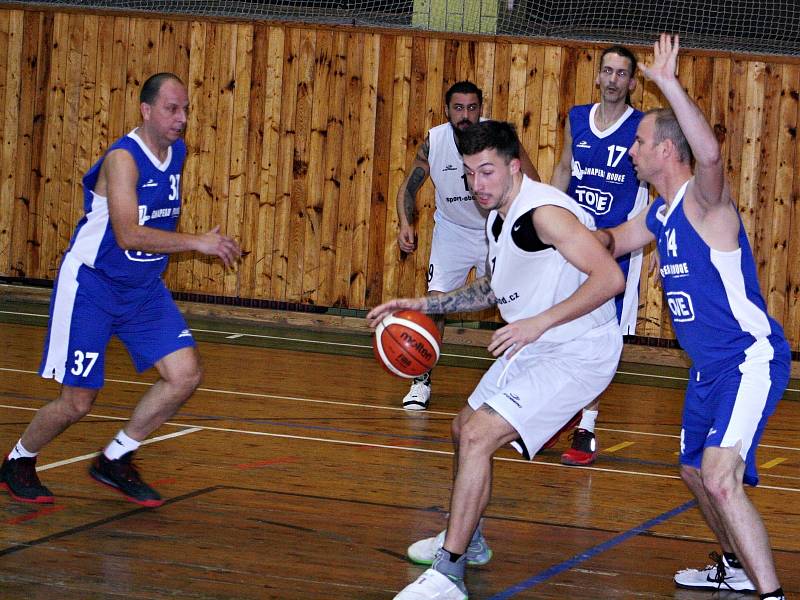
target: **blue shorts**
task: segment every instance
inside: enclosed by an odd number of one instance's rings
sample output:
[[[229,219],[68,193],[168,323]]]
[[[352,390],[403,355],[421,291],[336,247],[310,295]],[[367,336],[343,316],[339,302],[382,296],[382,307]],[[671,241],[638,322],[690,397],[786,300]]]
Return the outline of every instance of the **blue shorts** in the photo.
[[[161,279],[157,279],[146,289],[121,289],[112,285],[92,269],[70,258],[64,258],[51,298],[49,326],[39,373],[42,377],[53,378],[63,384],[75,387],[99,389],[104,385],[104,366],[106,349],[112,335],[116,335],[126,347],[138,372],[151,367],[162,358],[181,348],[195,346],[194,340],[185,321]]]
[[[745,463],[744,483],[754,486],[758,484],[758,476],[756,466],[756,450],[768,419],[772,415],[788,384],[791,364],[790,351],[785,339],[771,340],[763,339],[753,345],[748,351],[745,361],[720,370],[699,372],[692,367],[686,395],[682,422],[680,464],[701,468],[703,451],[708,447],[734,447],[738,442],[742,442],[740,454]]]

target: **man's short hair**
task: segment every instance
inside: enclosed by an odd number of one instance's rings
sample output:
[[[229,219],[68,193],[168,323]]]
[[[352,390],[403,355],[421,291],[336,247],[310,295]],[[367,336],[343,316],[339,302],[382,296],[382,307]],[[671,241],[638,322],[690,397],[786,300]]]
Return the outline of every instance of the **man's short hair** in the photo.
[[[455,93],[466,94],[476,94],[478,98],[478,103],[482,105],[483,95],[481,90],[473,83],[464,79],[464,81],[460,81],[452,85],[447,91],[445,95],[445,105],[449,106],[450,100]]]
[[[172,73],[166,72],[162,72],[150,76],[144,83],[140,91],[140,102],[152,105],[158,96],[161,87],[167,80],[174,80],[183,85],[181,79]]]
[[[520,159],[520,143],[514,126],[508,122],[489,120],[478,123],[461,132],[458,138],[458,149],[462,156],[474,155],[488,149],[494,149],[497,153],[505,158],[507,162],[513,159]]]
[[[646,111],[645,116],[650,115],[654,115],[654,143],[657,144],[669,139],[673,144],[677,151],[680,162],[686,163],[690,163],[693,159],[692,151],[686,138],[672,109],[668,108],[658,108]]]
[[[636,58],[632,51],[625,47],[620,45],[615,45],[603,50],[600,57],[600,61],[598,69],[602,68],[603,60],[606,55],[614,53],[629,60],[630,64],[630,75],[631,79],[634,77],[638,63]]]

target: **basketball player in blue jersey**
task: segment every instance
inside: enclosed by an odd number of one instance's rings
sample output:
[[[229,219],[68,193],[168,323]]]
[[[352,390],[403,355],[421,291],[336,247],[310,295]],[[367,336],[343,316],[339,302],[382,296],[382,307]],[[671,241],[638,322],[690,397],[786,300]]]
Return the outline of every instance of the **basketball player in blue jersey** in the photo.
[[[640,179],[653,185],[660,195],[647,211],[622,225],[596,234],[618,256],[656,240],[663,288],[678,340],[692,362],[683,413],[680,452],[681,476],[698,501],[703,516],[721,544],[723,554],[711,553],[716,563],[706,568],[682,570],[675,575],[675,583],[682,588],[718,590],[758,591],[763,599],[783,599],[766,530],[761,518],[745,492],[743,484],[757,485],[756,449],[768,419],[789,383],[790,349],[779,324],[769,316],[759,286],[754,258],[741,220],[724,177],[724,167],[717,138],[697,105],[691,101],[675,75],[680,41],[663,33],[654,48],[654,62],[643,71],[659,88],[672,108],[649,111],[641,121],[630,154]]]
[[[432,237],[428,271],[428,293],[437,294],[451,291],[464,284],[470,271],[474,267],[478,277],[483,276],[488,247],[485,232],[486,213],[478,207],[467,185],[460,154],[456,146],[458,136],[481,119],[483,93],[473,82],[461,81],[451,86],[445,94],[445,111],[448,121],[431,129],[418,150],[407,177],[401,185],[397,197],[397,208],[399,224],[398,245],[402,253],[409,254],[416,250],[417,242],[414,221],[417,193],[429,175],[435,187],[435,224]],[[429,372],[414,379],[401,405],[407,410],[424,410],[428,408],[431,392],[431,378]],[[523,172],[538,182],[539,176],[523,149],[521,157]],[[437,324],[442,334],[444,330],[444,319],[438,319]]]
[[[78,224],[62,262],[51,299],[50,318],[40,374],[62,384],[60,396],[39,410],[2,464],[0,481],[16,501],[51,504],[53,496],[36,475],[36,457],[45,445],[89,412],[104,381],[106,348],[113,334],[124,343],[138,372],[155,365],[160,377],[141,398],[128,422],[92,463],[89,475],[137,504],[152,507],[164,504],[161,496],[141,479],[131,459],[143,440],[171,417],[191,395],[201,380],[201,368],[192,335],[161,278],[170,253],[192,251],[217,256],[229,268],[241,257],[238,243],[219,233],[219,227],[197,235],[175,232],[181,207],[180,182],[186,147],[182,139],[187,119],[188,97],[184,84],[173,74],[161,73],[148,78],[140,92],[141,125],[114,143],[83,178],[85,215]]]
[[[459,140],[466,176],[480,207],[489,212],[485,229],[489,242],[487,275],[451,293],[391,301],[375,308],[366,316],[373,327],[387,314],[405,308],[435,314],[477,310],[496,305],[507,324],[495,332],[487,349],[497,357],[454,420],[451,428],[456,457],[447,529],[436,536],[417,541],[408,548],[407,555],[413,562],[431,567],[396,596],[396,600],[435,598],[439,600],[464,600],[467,596],[464,577],[467,564],[485,564],[493,556],[481,531],[480,518],[491,497],[492,455],[509,442],[526,458],[531,459],[554,433],[609,384],[616,370],[623,342],[615,316],[613,298],[624,288],[624,279],[617,264],[588,230],[594,227],[592,218],[562,191],[530,179],[521,172],[518,138],[511,124],[486,120],[468,129]]]
[[[564,147],[560,161],[554,171],[550,184],[567,193],[593,217],[598,228],[609,228],[625,222],[643,210],[649,200],[647,186],[639,182],[628,153],[643,113],[629,106],[629,96],[636,86],[637,61],[635,55],[624,46],[612,46],[601,53],[599,71],[595,82],[600,91],[600,101],[595,104],[574,106],[569,112],[564,133]],[[638,308],[638,290],[642,256],[641,249],[619,258],[618,262],[626,278],[626,290],[616,298],[617,317],[624,335],[634,335]],[[572,436],[571,448],[562,455],[562,463],[569,465],[589,465],[595,461],[597,454],[597,442],[594,431],[600,402],[596,400],[574,419],[581,419]],[[556,443],[557,437],[548,443],[547,447]],[[576,426],[574,420],[568,426]]]

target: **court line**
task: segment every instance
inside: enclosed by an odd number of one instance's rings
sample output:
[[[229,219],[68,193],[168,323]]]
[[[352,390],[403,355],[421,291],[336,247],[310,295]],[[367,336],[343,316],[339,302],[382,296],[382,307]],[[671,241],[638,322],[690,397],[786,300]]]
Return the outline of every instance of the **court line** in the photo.
[[[211,329],[189,328],[194,332],[218,334],[223,336],[250,337],[258,339],[269,339],[279,341],[286,341],[310,344],[367,349],[371,349],[371,345],[357,344],[300,338],[247,333]],[[655,379],[688,382],[688,377],[655,374],[627,371],[617,371],[616,374],[621,375]],[[449,353],[440,354],[450,358],[469,359],[493,362],[496,358]],[[0,310],[0,314],[6,314],[20,316],[30,316],[44,318],[48,318],[49,315],[44,314],[26,313]],[[800,392],[800,388],[796,389],[787,387],[787,392]]]
[[[643,523],[608,540],[547,569],[528,579],[516,584],[493,596],[488,600],[504,600],[529,589],[602,553],[678,515],[697,505],[696,500],[692,500]]]
[[[39,466],[36,469],[37,472],[47,470],[93,458],[99,455],[101,451],[91,453]],[[152,438],[149,438],[142,442],[142,445],[150,444],[200,431],[202,428],[194,427],[187,428],[179,431]],[[127,417],[121,420],[128,420]],[[116,420],[122,418],[113,418]]]
[[[426,410],[422,416],[399,407],[395,407],[300,397],[251,392],[199,387],[198,392],[216,393],[224,395],[236,395],[256,398],[273,399],[351,407],[400,412],[410,417],[424,417],[432,415],[439,415],[453,417],[458,413],[444,411]],[[595,430],[634,435],[659,437],[680,438],[678,434],[672,434],[597,427]],[[153,383],[140,381],[105,378],[106,382],[145,386],[149,386]],[[758,447],[791,451],[800,451],[800,447],[792,447],[764,444],[760,444]],[[5,371],[18,373],[39,375],[36,371],[0,367],[0,372]],[[6,405],[0,405],[0,407],[11,408],[18,408],[22,410],[37,410],[39,408],[21,407]],[[127,421],[128,417],[113,417],[109,416],[105,418]]]
[[[451,451],[355,441],[277,433],[231,428],[197,425],[168,421],[164,425],[194,430],[186,433],[203,430],[283,439],[287,439],[327,443],[342,445],[414,452],[444,456],[451,456],[455,453]],[[681,478],[677,475],[663,474],[629,470],[606,468],[594,466],[584,466],[580,470],[677,480]],[[535,460],[531,461],[520,458],[513,458],[498,456],[493,456],[494,461],[524,464],[529,464],[567,469],[575,473],[576,468],[556,463]],[[758,488],[763,489],[800,493],[800,488],[790,488],[760,484]],[[114,420],[127,420],[126,418],[109,416],[93,413],[86,415],[95,418],[106,418]],[[30,407],[19,407],[11,405],[0,405],[3,408],[33,411],[38,410]],[[89,454],[75,459],[77,460],[85,459]],[[44,465],[49,469],[54,466]]]

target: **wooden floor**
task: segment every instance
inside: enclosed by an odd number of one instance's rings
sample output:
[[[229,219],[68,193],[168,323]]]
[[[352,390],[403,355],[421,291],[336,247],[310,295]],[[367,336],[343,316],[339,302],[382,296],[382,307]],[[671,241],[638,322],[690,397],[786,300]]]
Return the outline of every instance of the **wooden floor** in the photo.
[[[193,599],[388,599],[424,570],[403,558],[407,544],[443,529],[449,496],[452,453],[448,437],[449,422],[481,375],[481,368],[444,365],[436,369],[432,410],[418,415],[397,409],[407,384],[382,372],[371,357],[342,355],[350,348],[330,341],[317,352],[281,349],[280,336],[259,347],[221,324],[198,335],[206,372],[204,383],[182,411],[141,449],[137,459],[144,475],[170,500],[158,510],[141,509],[91,481],[85,473],[91,457],[118,429],[154,375],[135,374],[122,347],[113,343],[105,387],[91,415],[49,445],[39,458],[40,476],[58,497],[53,506],[25,505],[0,494],[0,599],[184,598]],[[567,468],[558,463],[567,440],[528,463],[511,450],[501,450],[495,463],[493,496],[483,526],[495,554],[488,566],[468,569],[469,598],[736,598],[741,596],[676,590],[671,577],[678,568],[703,566],[715,545],[676,473],[681,389],[614,382],[604,397],[598,432],[602,452],[594,468]],[[790,597],[800,597],[800,401],[785,400],[772,420],[758,454],[763,484],[750,495],[765,517],[783,584]],[[35,375],[45,331],[43,322],[0,325],[5,350],[0,359],[0,447],[11,448],[37,408],[56,395],[58,386]]]

